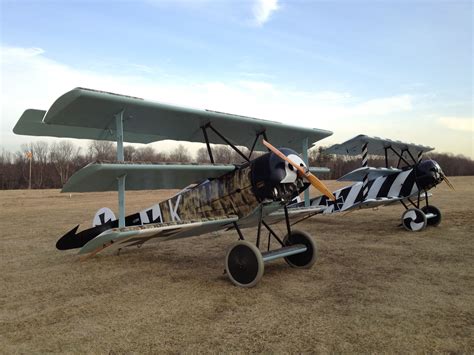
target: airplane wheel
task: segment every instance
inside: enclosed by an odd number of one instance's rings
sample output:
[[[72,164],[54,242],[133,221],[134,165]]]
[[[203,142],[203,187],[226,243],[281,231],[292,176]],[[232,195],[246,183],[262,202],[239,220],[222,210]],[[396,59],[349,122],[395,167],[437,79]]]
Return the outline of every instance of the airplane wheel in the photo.
[[[299,268],[309,268],[316,262],[317,256],[317,248],[316,244],[310,234],[302,231],[297,230],[293,230],[290,235],[286,235],[283,240],[283,244],[286,246],[289,246],[297,244],[303,244],[307,247],[306,251],[302,253],[289,256],[284,258],[287,263],[292,267]]]
[[[421,231],[426,227],[427,223],[427,219],[425,213],[421,210],[416,208],[412,208],[405,211],[402,216],[402,224],[406,230],[411,231]]]
[[[428,226],[437,226],[440,224],[442,217],[441,211],[436,207],[432,205],[427,205],[429,206],[425,206],[421,209],[425,214],[425,215],[429,214],[433,214],[436,216],[429,218],[427,218],[427,222]]]
[[[264,264],[262,255],[259,249],[254,245],[246,241],[238,241],[229,247],[226,257],[226,271],[229,278],[235,285],[248,288],[256,285],[260,280],[264,272]]]

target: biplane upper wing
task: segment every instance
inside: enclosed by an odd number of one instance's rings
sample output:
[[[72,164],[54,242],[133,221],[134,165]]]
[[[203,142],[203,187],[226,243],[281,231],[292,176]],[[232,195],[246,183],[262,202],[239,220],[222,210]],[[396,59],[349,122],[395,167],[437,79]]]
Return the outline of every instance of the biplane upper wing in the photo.
[[[274,145],[283,146],[301,151],[303,140],[308,139],[308,149],[315,142],[331,135],[332,132],[325,130],[292,126],[276,122],[214,111],[187,108],[154,102],[134,97],[81,88],[76,88],[63,95],[54,102],[47,112],[38,110],[26,110],[13,130],[16,134],[106,140],[116,140],[116,115],[121,114],[123,121],[123,138],[125,142],[136,143],[148,143],[166,139],[195,142],[207,142],[203,129],[205,127],[209,143],[223,144],[222,135],[234,144],[250,148],[265,149],[260,139],[254,139],[256,135],[265,134]]]
[[[107,248],[112,249],[134,246],[139,246],[151,240],[160,241],[190,237],[221,230],[228,227],[238,220],[238,217],[230,215],[225,218],[206,219],[195,221],[178,221],[174,222],[150,224],[109,229],[105,231],[87,243],[80,249],[79,254],[82,255],[93,256],[99,252]]]
[[[367,153],[371,155],[377,155],[384,156],[386,149],[392,148],[399,151],[407,151],[415,157],[421,152],[423,153],[434,150],[432,147],[398,141],[376,137],[372,137],[365,135],[360,135],[340,144],[336,144],[324,150],[327,154],[350,155],[360,155],[362,151],[362,147],[367,143]]]
[[[143,164],[120,162],[112,163],[92,163],[76,172],[66,183],[61,192],[86,192],[113,191],[117,190],[117,177],[126,176],[125,183],[125,190],[132,190],[174,189],[181,188],[200,181],[216,177],[235,170],[235,165],[218,165],[208,164],[204,165],[194,164]]]

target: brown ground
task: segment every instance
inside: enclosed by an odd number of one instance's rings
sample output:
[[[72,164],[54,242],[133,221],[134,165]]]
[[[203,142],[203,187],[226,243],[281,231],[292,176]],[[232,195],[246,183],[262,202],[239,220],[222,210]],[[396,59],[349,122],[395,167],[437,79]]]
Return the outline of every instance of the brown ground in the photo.
[[[80,264],[74,251],[60,252],[54,248],[55,240],[77,222],[85,221],[89,224],[96,209],[108,205],[116,210],[116,195],[111,193],[63,195],[56,190],[36,191],[0,191],[0,266],[1,270],[0,317],[0,351],[4,353],[59,352],[105,353],[174,351],[314,352],[474,352],[474,232],[474,177],[451,178],[458,191],[451,193],[444,184],[435,189],[431,201],[444,212],[442,225],[417,233],[404,232],[398,225],[402,210],[401,206],[359,211],[347,215],[318,216],[299,225],[299,229],[311,231],[319,246],[319,259],[311,270],[293,270],[281,260],[267,264],[264,277],[256,289],[235,288],[223,274],[225,250],[237,237],[232,233],[203,236],[125,251],[118,256],[105,253]],[[127,212],[138,210],[170,194],[166,192],[127,193]],[[247,236],[253,235],[254,231],[246,230]]]

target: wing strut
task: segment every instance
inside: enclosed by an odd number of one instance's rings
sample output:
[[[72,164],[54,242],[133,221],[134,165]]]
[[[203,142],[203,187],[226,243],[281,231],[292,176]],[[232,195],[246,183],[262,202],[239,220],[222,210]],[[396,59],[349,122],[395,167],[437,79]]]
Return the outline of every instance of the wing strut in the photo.
[[[117,178],[118,182],[118,193],[119,215],[119,228],[125,227],[125,185],[126,173]],[[117,162],[124,162],[123,136],[123,110],[115,115],[116,125],[117,151]]]
[[[309,167],[308,154],[309,142],[308,137],[307,137],[302,140],[302,156],[303,160],[307,167],[308,165]],[[305,207],[309,207],[310,205],[310,201],[309,188],[306,188],[304,192],[304,203]]]

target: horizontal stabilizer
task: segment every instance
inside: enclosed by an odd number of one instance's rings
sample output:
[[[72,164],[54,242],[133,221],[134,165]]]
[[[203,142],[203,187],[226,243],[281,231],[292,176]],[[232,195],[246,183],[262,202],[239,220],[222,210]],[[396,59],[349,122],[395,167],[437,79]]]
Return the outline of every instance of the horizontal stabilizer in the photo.
[[[18,129],[14,133],[33,135],[45,135],[89,139],[116,140],[115,115],[123,112],[123,123],[124,141],[132,143],[147,143],[167,139],[194,142],[206,142],[202,128],[210,126],[219,132],[234,144],[249,148],[253,147],[256,135],[264,133],[273,144],[301,151],[303,140],[308,139],[309,147],[315,142],[331,135],[331,131],[287,125],[282,123],[209,110],[194,109],[155,102],[134,97],[81,88],[76,88],[59,97],[43,116],[41,124],[36,116],[34,122],[22,122],[23,130]],[[222,138],[212,129],[208,127],[207,132],[209,143],[224,144]],[[255,150],[264,150],[261,140],[256,140],[255,145]]]
[[[172,164],[148,164],[120,163],[93,163],[86,166],[75,173],[67,182],[63,187],[62,192],[88,192],[111,191],[117,190],[117,178],[125,175],[125,190],[131,190],[175,189],[185,187],[193,183],[196,183],[209,178],[213,178],[235,170],[235,165],[222,165]]]
[[[364,177],[368,174],[368,179],[371,180],[380,177],[399,173],[403,170],[395,168],[384,168],[364,167],[354,170],[336,180],[341,181],[363,181]]]
[[[419,152],[426,152],[434,150],[432,147],[397,141],[364,135],[359,135],[343,143],[334,145],[324,150],[325,154],[350,155],[354,156],[362,154],[362,148],[365,143],[367,143],[368,154],[372,155],[385,156],[385,150],[390,147],[399,152],[403,150],[408,151],[416,158]]]

